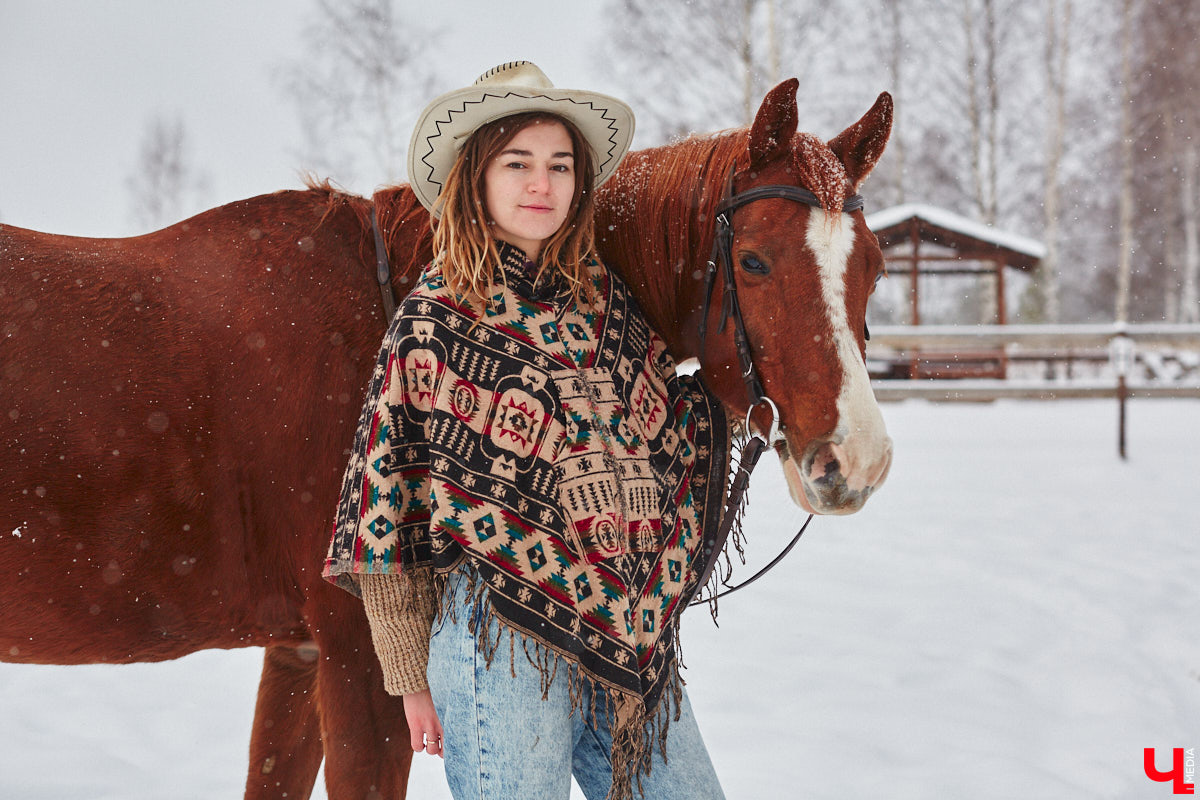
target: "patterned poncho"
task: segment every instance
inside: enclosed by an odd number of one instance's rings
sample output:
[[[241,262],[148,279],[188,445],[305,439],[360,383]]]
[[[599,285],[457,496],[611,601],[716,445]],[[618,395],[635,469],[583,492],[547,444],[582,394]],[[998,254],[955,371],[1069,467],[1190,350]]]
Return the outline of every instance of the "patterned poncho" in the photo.
[[[324,576],[356,594],[352,573],[391,573],[428,565],[442,575],[464,564],[475,575],[490,612],[510,631],[578,665],[583,676],[607,688],[615,700],[614,778],[644,762],[650,748],[640,731],[650,719],[665,723],[663,692],[676,679],[675,634],[680,612],[698,576],[704,539],[711,540],[720,518],[728,468],[729,428],[722,407],[697,378],[676,375],[673,361],[619,278],[597,261],[588,266],[597,301],[576,305],[568,293],[532,284],[532,267],[517,248],[503,245],[501,277],[485,311],[463,300],[446,286],[435,261],[402,304],[383,341],[346,473]]]

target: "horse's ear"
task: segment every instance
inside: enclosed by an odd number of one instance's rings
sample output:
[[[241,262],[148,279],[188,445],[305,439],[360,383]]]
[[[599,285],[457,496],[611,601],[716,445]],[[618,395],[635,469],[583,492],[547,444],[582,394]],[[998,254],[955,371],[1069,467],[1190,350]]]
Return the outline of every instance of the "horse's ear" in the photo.
[[[883,91],[869,111],[857,122],[829,141],[828,145],[844,166],[853,191],[857,190],[876,165],[884,150],[890,136],[893,119],[893,102],[890,94]]]
[[[796,93],[799,83],[796,78],[790,78],[777,86],[768,93],[758,111],[750,133],[749,152],[752,167],[760,165],[778,156],[789,149],[791,140],[797,129],[798,117],[796,102]]]

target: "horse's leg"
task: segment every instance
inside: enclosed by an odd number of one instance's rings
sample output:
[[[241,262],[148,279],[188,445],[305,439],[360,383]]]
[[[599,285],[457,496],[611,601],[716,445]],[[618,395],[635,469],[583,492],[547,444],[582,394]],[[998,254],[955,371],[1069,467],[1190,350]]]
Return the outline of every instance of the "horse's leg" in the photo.
[[[246,800],[265,800],[269,798],[298,798],[302,800],[310,796],[323,756],[316,697],[317,648],[311,643],[297,647],[281,645],[266,647],[251,736],[249,767],[245,795]]]
[[[389,695],[384,691],[381,671],[371,642],[369,629],[361,602],[339,589],[329,587],[311,596],[306,620],[320,651],[317,667],[317,692],[325,759],[325,779],[329,800],[403,800],[406,796],[407,781],[413,755],[401,698]]]

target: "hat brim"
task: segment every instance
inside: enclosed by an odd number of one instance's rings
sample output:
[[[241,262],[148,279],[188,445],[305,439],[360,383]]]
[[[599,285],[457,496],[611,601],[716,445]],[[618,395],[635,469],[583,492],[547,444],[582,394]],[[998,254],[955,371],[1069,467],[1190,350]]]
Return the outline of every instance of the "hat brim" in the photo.
[[[596,174],[595,186],[599,186],[611,176],[628,150],[633,136],[634,116],[628,105],[618,99],[602,94],[579,90],[500,85],[489,87],[476,86],[447,93],[436,99],[423,111],[415,127],[408,151],[408,169],[410,184],[421,203],[436,217],[440,215],[437,199],[461,147],[473,132],[483,125],[506,116],[537,111],[558,115],[573,123],[590,146]]]

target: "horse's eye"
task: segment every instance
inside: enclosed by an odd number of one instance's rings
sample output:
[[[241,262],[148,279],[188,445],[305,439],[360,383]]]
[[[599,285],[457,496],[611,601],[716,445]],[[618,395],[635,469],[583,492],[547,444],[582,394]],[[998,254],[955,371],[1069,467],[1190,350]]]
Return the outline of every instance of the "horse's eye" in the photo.
[[[743,270],[749,273],[759,275],[768,275],[771,269],[764,263],[756,257],[751,255],[746,255],[741,257],[741,265]]]

